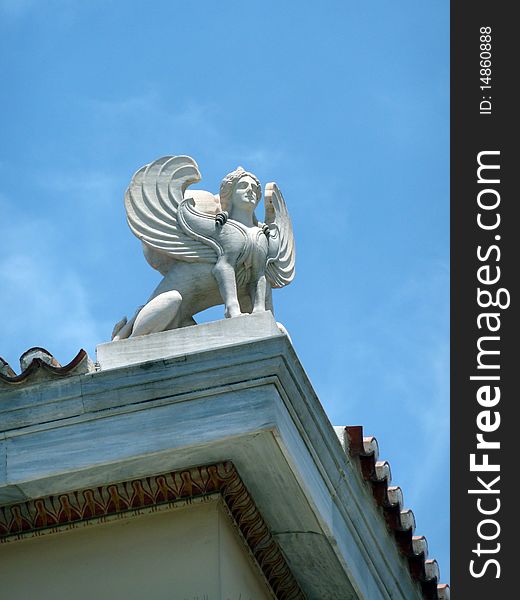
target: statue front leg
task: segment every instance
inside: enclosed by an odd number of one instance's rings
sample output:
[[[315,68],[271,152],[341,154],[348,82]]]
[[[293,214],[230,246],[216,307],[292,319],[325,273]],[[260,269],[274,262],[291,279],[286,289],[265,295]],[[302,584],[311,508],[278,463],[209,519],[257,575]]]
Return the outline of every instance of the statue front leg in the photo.
[[[265,275],[262,274],[256,281],[251,283],[250,291],[252,306],[252,312],[262,312],[266,310],[267,282]]]
[[[242,315],[240,308],[238,297],[236,282],[235,269],[233,264],[227,257],[223,255],[218,260],[212,272],[218,284],[220,293],[225,306],[225,318],[231,318]]]

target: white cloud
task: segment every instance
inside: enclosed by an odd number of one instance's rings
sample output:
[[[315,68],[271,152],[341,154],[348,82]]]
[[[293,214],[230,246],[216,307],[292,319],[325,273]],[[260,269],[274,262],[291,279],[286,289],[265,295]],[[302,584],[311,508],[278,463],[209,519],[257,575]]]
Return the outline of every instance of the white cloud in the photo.
[[[207,158],[212,167],[228,169],[222,175],[233,169],[240,163],[246,168],[255,169],[270,169],[284,159],[284,153],[280,146],[279,140],[268,145],[256,143],[249,138],[236,142],[236,135],[227,131],[223,123],[221,108],[211,101],[191,99],[181,104],[174,99],[164,99],[159,91],[152,87],[137,95],[110,99],[93,97],[80,99],[90,117],[103,123],[103,129],[112,132],[107,144],[113,143],[113,132],[117,130],[119,141],[129,138],[134,145],[136,139],[150,142],[150,151],[155,152],[154,158],[162,153],[192,153],[197,160],[203,161]]]
[[[92,354],[96,344],[106,339],[106,332],[110,330],[110,325],[96,320],[91,310],[87,290],[73,264],[63,265],[64,261],[53,252],[52,239],[56,232],[52,223],[40,218],[22,218],[18,211],[9,208],[6,202],[0,198],[0,206],[3,216],[0,226],[0,238],[3,242],[0,257],[0,308],[2,317],[0,321],[0,353],[16,371],[18,356],[32,346],[42,346],[49,350],[63,364],[68,363],[82,347]]]
[[[56,192],[65,192],[69,197],[71,196],[80,198],[86,202],[81,206],[85,206],[87,210],[91,210],[92,203],[99,204],[104,204],[113,201],[113,192],[117,182],[116,178],[103,172],[91,172],[83,170],[79,170],[72,172],[68,170],[66,171],[49,171],[45,173],[37,174],[37,179],[42,187]]]
[[[423,499],[432,493],[432,482],[443,482],[448,486],[447,471],[449,452],[449,363],[450,359],[449,338],[449,269],[445,263],[430,260],[420,263],[416,272],[366,306],[366,311],[353,322],[351,306],[347,306],[346,329],[350,331],[347,344],[343,339],[331,344],[338,351],[330,356],[331,373],[344,372],[347,364],[349,376],[339,380],[330,374],[330,385],[325,377],[320,383],[323,390],[320,394],[332,414],[336,424],[353,424],[357,421],[365,426],[366,434],[385,439],[381,446],[382,458],[389,460],[394,470],[394,482],[399,486],[406,477],[405,493],[411,506],[421,505]],[[341,335],[345,336],[345,329],[340,329]],[[388,449],[389,444],[393,446],[393,452]]]

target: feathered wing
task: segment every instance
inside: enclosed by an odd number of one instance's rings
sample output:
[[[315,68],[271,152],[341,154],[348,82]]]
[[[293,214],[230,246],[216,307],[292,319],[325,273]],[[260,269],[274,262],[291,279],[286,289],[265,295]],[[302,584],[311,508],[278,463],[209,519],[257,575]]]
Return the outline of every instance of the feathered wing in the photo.
[[[145,166],[136,172],[125,194],[125,205],[128,223],[132,231],[143,243],[145,256],[150,265],[164,274],[168,271],[174,261],[179,260],[191,262],[216,262],[217,258],[215,251],[208,245],[187,235],[178,222],[178,210],[184,199],[184,192],[189,185],[200,181],[201,176],[196,163],[190,156],[165,156]]]
[[[266,276],[272,287],[278,288],[287,285],[293,280],[295,273],[295,246],[292,225],[282,193],[275,183],[267,183],[264,194],[265,214],[265,222],[269,228],[269,254],[266,267]]]

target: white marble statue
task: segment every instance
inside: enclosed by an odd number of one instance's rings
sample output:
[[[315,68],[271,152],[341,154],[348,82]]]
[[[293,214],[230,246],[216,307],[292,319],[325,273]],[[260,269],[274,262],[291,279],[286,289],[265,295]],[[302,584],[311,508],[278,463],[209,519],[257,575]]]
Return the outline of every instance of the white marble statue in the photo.
[[[146,165],[136,172],[125,194],[125,204],[129,226],[142,243],[146,260],[164,276],[147,303],[138,309],[131,320],[124,319],[115,326],[112,338],[116,340],[195,324],[194,315],[212,306],[225,304],[225,317],[231,318],[245,313],[272,310],[271,289],[289,284],[294,277],[295,251],[292,226],[282,194],[274,182],[267,184],[264,195],[265,223],[259,223],[254,212],[261,198],[261,185],[254,175],[239,167],[222,180],[219,196],[206,191],[186,189],[201,178],[196,162],[188,156],[166,156]]]

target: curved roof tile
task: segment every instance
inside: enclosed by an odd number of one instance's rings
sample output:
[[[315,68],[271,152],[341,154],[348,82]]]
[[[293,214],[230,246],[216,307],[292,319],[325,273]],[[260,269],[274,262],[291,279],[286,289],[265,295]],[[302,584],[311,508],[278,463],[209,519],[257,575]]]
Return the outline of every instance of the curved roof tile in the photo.
[[[50,352],[43,348],[35,347],[24,352],[20,358],[21,373],[17,375],[16,373],[4,359],[0,357],[0,384],[13,385],[27,384],[44,379],[60,378],[66,376],[90,372],[94,370],[94,365],[88,356],[85,350],[81,349],[75,357],[66,365],[62,366]]]
[[[403,507],[403,494],[401,488],[394,486],[390,486],[391,476],[390,466],[388,462],[379,460],[379,448],[375,436],[363,437],[363,426],[348,426],[344,428],[335,428],[339,435],[343,434],[342,444],[344,448],[356,462],[363,478],[370,486],[372,494],[376,502],[381,509],[388,528],[393,534],[397,545],[401,553],[407,558],[410,574],[421,586],[424,600],[450,600],[450,590],[448,584],[439,584],[440,572],[436,559],[428,559],[428,546],[425,536],[414,536],[416,522],[412,510]]]

